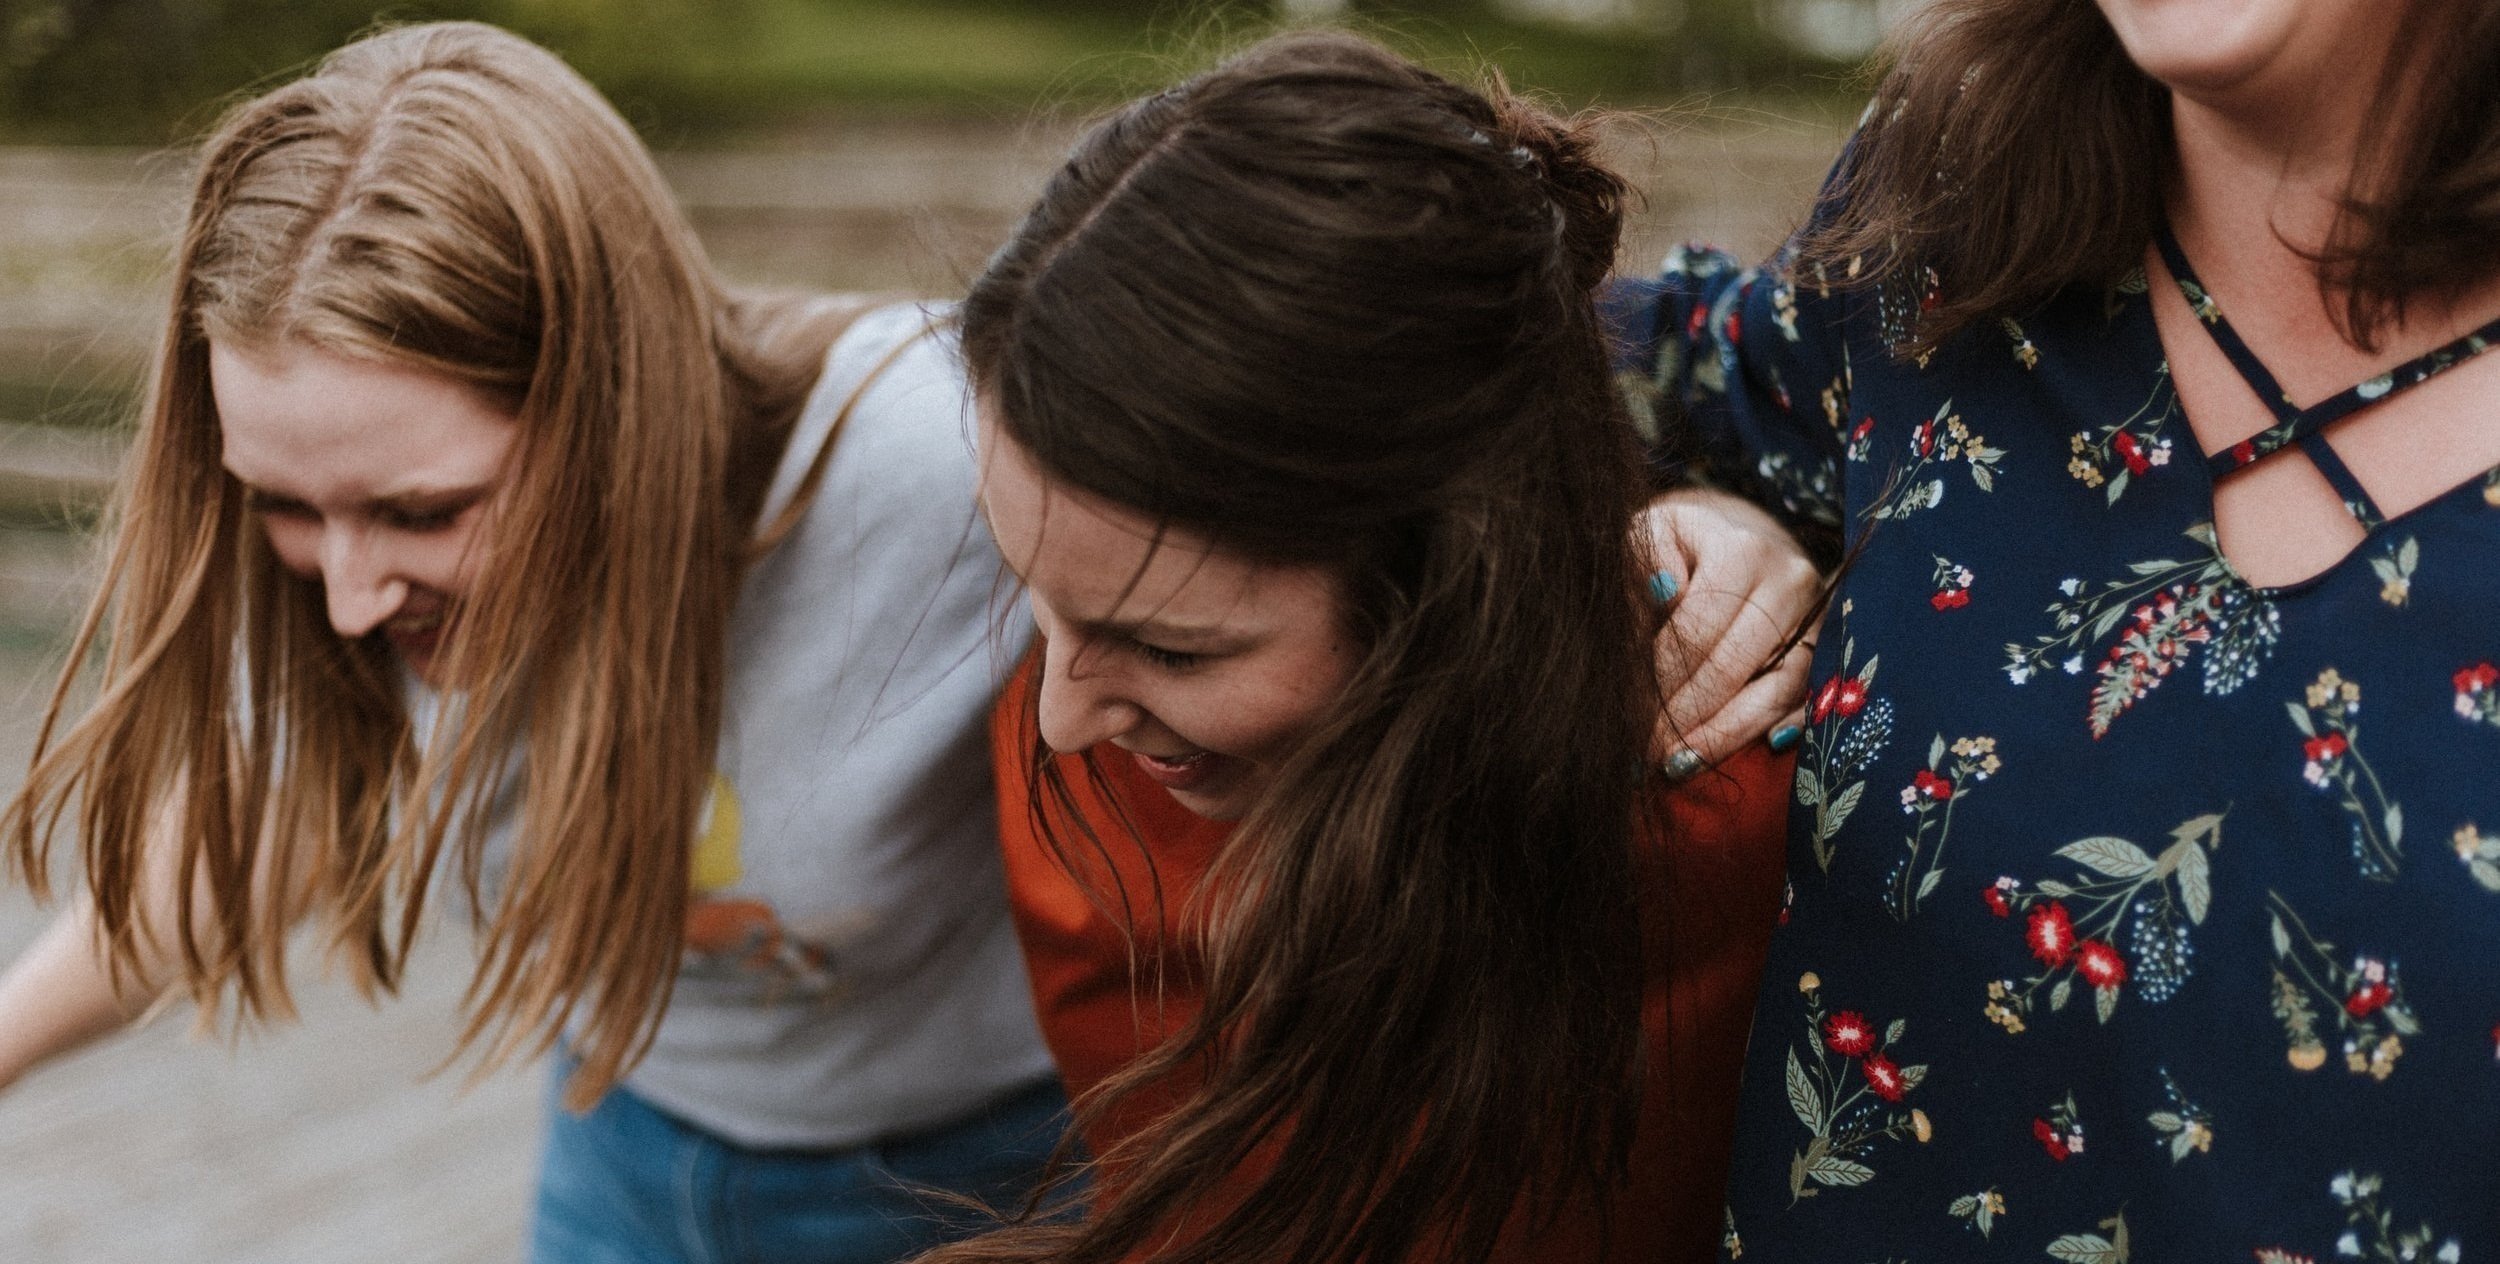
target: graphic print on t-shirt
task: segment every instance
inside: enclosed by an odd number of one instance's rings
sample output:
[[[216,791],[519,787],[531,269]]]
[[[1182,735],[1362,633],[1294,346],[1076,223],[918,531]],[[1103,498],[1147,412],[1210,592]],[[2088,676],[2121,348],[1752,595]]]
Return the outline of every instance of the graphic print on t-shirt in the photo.
[[[733,785],[716,771],[691,859],[690,880],[693,892],[685,928],[687,950],[680,975],[745,983],[758,1003],[769,1004],[799,996],[828,997],[836,988],[830,944],[809,939],[787,925],[770,903],[731,892],[744,876],[740,852],[742,827],[740,799]]]

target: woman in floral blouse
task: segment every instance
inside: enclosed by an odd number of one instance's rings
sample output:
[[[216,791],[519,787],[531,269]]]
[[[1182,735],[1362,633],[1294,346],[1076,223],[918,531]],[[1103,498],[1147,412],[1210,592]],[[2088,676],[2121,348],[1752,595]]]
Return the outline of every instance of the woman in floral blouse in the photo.
[[[2500,8],[2456,0],[1935,0],[1907,39],[1807,233],[1764,270],[1693,250],[1615,296],[1657,398],[1696,422],[1713,473],[1843,537],[1852,560],[1823,631],[1792,819],[1789,886],[1749,1050],[1724,1254],[1768,1261],[2458,1260],[2500,1258],[2500,467],[2500,245]]]

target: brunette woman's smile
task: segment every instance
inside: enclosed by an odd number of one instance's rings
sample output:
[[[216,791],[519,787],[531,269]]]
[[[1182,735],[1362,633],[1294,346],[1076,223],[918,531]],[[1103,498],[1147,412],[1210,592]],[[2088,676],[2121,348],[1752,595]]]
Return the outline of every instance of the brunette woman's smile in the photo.
[[[1172,791],[1178,792],[1198,789],[1211,778],[1226,771],[1224,765],[1236,762],[1203,750],[1180,756],[1159,756],[1132,750],[1129,755],[1145,774]]]

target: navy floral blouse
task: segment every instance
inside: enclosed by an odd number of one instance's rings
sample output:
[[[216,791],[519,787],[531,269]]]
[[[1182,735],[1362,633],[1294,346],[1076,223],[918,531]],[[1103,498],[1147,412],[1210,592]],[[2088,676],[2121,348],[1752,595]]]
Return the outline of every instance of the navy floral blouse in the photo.
[[[2319,428],[2500,338],[2492,329],[2330,399],[2224,454],[2201,454],[2171,387],[2143,273],[1962,334],[1921,364],[1889,356],[1907,304],[1693,248],[1609,294],[1636,403],[1676,403],[1702,435],[1712,476],[1751,490],[1792,518],[1838,527],[1856,556],[1821,633],[1792,816],[1788,895],[1758,1003],[1743,1090],[1723,1257],[1786,1264],[1975,1261],[2500,1261],[2500,469],[2406,513],[2381,515],[2317,436]],[[2218,552],[2211,520],[2214,478],[2294,442],[2320,461],[2369,535],[2324,574],[2288,588],[2251,587]],[[2228,329],[2226,306],[2176,260],[2180,289],[2267,399],[2282,395]]]

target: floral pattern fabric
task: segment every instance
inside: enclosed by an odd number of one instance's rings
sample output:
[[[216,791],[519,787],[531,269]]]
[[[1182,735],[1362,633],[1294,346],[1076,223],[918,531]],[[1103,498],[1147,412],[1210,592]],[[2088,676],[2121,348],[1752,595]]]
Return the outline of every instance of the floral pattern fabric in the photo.
[[[1709,473],[1800,521],[1839,528],[1854,559],[1821,633],[1792,811],[1789,881],[1747,1053],[1723,1258],[1784,1264],[1973,1261],[2500,1261],[2500,470],[2369,527],[2365,542],[2316,578],[2281,589],[2251,587],[2217,550],[2212,478],[2172,390],[2143,275],[1962,333],[1920,363],[1888,351],[1919,298],[1845,290],[1778,260],[1759,270],[1692,248],[1608,292],[1637,412],[1690,419]],[[2187,296],[2219,322],[2229,300],[2198,287]]]

